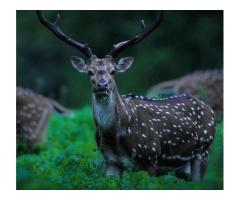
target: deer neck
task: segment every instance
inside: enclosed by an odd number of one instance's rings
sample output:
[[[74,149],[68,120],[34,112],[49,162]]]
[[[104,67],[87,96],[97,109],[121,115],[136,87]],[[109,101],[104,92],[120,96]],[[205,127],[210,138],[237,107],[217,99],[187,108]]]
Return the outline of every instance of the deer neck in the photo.
[[[120,113],[121,108],[119,106],[123,105],[122,102],[122,100],[120,96],[115,82],[113,82],[113,86],[112,90],[108,93],[107,97],[102,98],[104,99],[98,97],[97,95],[93,94],[93,99],[92,97],[93,103],[93,108],[94,118],[96,122],[103,130],[115,128],[119,123],[121,117],[120,116],[121,111]]]

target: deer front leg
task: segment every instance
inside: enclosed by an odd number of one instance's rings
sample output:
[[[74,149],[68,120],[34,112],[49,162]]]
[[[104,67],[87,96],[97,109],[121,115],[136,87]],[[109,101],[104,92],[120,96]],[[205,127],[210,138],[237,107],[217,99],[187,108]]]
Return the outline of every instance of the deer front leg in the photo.
[[[110,150],[109,150],[104,153],[104,154],[107,164],[106,171],[106,175],[107,177],[116,176],[120,176],[122,172],[122,170],[119,166],[119,162],[117,156]]]
[[[102,144],[101,141],[101,139],[98,133],[98,129],[97,131],[96,136],[96,141],[99,148],[99,149],[103,155],[105,159],[107,164],[105,174],[107,177],[114,176],[120,176],[121,174],[121,170],[118,163],[119,163],[118,159],[116,155],[106,143]]]
[[[121,169],[116,166],[109,164],[111,165],[107,165],[106,172],[106,176],[109,177],[120,177],[121,173]]]

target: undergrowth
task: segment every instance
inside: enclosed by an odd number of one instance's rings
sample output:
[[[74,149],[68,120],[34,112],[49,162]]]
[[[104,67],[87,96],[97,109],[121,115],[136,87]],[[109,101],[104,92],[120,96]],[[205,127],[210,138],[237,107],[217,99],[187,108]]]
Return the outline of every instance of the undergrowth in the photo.
[[[92,116],[92,111],[90,107],[86,107],[80,110],[75,110],[72,117],[61,116],[56,114],[53,115],[49,123],[47,144],[39,145],[41,149],[40,154],[31,154],[21,155],[17,157],[17,189],[223,189],[223,123],[218,123],[216,137],[210,155],[208,168],[203,182],[187,182],[170,174],[159,177],[149,177],[147,173],[143,171],[135,172],[130,172],[126,171],[121,178],[108,178],[104,176],[105,162],[96,145],[95,138],[95,128]]]

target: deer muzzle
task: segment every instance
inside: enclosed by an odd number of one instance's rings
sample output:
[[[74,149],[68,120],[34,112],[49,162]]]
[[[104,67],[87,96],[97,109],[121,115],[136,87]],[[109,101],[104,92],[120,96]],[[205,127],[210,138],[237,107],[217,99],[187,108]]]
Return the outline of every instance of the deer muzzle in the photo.
[[[94,89],[94,93],[99,94],[107,94],[109,90],[109,86],[108,82],[109,83],[108,81],[104,79],[100,79],[97,83],[95,88]]]

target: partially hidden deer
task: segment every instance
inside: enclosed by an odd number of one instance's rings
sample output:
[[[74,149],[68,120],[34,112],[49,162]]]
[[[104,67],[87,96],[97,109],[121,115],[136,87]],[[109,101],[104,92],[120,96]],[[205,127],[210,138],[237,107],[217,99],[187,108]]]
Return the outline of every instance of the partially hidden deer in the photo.
[[[215,115],[211,108],[203,102],[196,98],[188,94],[182,94],[164,99],[149,99],[142,96],[130,95],[120,95],[114,78],[117,73],[125,72],[133,63],[133,58],[129,57],[121,58],[117,63],[116,55],[123,51],[123,50],[140,42],[144,39],[160,25],[163,15],[163,11],[158,14],[155,22],[151,26],[146,26],[143,20],[141,22],[142,32],[131,39],[115,44],[109,53],[103,58],[98,58],[86,43],[79,43],[63,33],[58,24],[60,16],[52,23],[47,20],[42,11],[37,11],[40,22],[59,38],[74,47],[80,50],[87,58],[86,62],[81,58],[75,56],[70,58],[72,64],[79,72],[88,73],[92,88],[92,98],[94,118],[96,126],[96,138],[97,144],[107,163],[106,172],[106,176],[120,176],[124,170],[146,170],[152,176],[156,176],[170,171],[174,171],[177,177],[182,177],[188,180],[196,181],[201,180],[206,170],[209,152],[215,133]]]
[[[48,122],[50,118],[52,112],[56,112],[60,114],[69,115],[70,117],[70,111],[55,101],[39,94],[29,89],[18,86],[16,92],[16,103],[17,111],[16,115],[17,147],[17,153],[38,152],[38,147],[36,149],[37,143],[45,141],[47,138],[46,131],[48,126]]]

